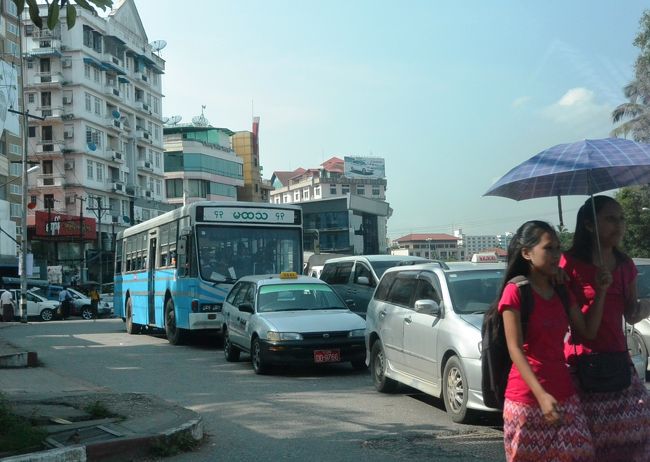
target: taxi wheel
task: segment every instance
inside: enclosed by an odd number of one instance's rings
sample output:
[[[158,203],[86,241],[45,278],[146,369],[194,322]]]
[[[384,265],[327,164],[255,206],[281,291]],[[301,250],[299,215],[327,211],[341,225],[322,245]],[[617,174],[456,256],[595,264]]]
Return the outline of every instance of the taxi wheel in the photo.
[[[471,414],[467,407],[468,396],[469,392],[467,378],[462,364],[457,356],[451,356],[447,362],[444,369],[442,390],[443,394],[443,399],[446,410],[452,421],[456,423],[468,423],[471,419]]]
[[[126,314],[126,332],[131,335],[140,333],[141,329],[140,325],[133,322],[132,304],[132,300],[130,297],[127,301],[125,310]]]
[[[389,377],[386,377],[385,373],[387,366],[387,361],[384,349],[380,340],[377,340],[373,345],[371,352],[370,368],[373,380],[373,383],[377,391],[386,393],[390,393],[396,390],[397,386],[397,382]]]
[[[234,362],[239,360],[240,356],[240,349],[234,346],[230,340],[228,330],[225,328],[223,336],[223,348],[224,354],[226,361],[230,362]]]
[[[262,359],[261,354],[261,344],[259,338],[255,338],[252,343],[251,348],[251,359],[254,371],[257,374],[264,374],[268,372],[268,367]]]
[[[46,308],[41,311],[40,316],[41,320],[44,321],[51,321],[54,317],[54,311],[50,309]]]
[[[177,327],[176,323],[174,303],[170,297],[165,306],[165,329],[167,338],[170,343],[174,345],[180,345],[184,343],[185,339],[185,333],[183,329]]]

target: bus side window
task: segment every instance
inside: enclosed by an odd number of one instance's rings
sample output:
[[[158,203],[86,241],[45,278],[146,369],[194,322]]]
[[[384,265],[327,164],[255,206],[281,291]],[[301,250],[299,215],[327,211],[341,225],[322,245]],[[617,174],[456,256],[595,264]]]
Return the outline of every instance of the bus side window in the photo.
[[[179,237],[178,243],[177,256],[177,276],[179,277],[188,276],[187,268],[188,270],[187,249],[188,236],[184,235]]]

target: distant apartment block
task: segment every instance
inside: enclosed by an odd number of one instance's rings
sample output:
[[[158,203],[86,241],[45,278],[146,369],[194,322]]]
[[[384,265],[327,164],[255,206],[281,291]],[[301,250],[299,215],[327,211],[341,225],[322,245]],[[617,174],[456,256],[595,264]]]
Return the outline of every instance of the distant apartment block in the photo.
[[[463,233],[462,229],[454,230],[454,234],[459,240],[459,246],[463,247],[466,260],[470,260],[473,254],[483,252],[489,249],[500,248],[506,250],[509,243],[512,237],[512,233],[508,232],[498,235],[468,235]]]

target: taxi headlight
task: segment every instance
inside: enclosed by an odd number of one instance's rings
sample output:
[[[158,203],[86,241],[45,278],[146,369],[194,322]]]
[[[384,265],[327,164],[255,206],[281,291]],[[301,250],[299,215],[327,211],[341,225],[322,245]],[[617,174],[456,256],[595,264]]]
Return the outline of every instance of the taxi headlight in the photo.
[[[364,337],[365,335],[365,329],[357,329],[349,332],[348,337]]]
[[[267,340],[277,342],[282,341],[301,340],[303,339],[302,335],[298,333],[288,332],[282,332],[269,331],[267,334]]]

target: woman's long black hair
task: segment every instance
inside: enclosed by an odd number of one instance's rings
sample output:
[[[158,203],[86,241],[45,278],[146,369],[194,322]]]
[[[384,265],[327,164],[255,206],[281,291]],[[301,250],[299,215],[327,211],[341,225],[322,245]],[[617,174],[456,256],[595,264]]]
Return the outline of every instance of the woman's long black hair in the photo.
[[[585,201],[578,211],[576,221],[576,225],[571,248],[566,252],[576,258],[585,262],[593,264],[593,254],[594,246],[597,245],[595,230],[596,225],[594,221],[592,205],[592,199],[591,197]],[[619,203],[611,197],[602,195],[593,196],[593,206],[597,216],[605,206],[612,203],[617,204]],[[625,253],[614,247],[614,253],[617,260],[621,261],[626,258]]]

